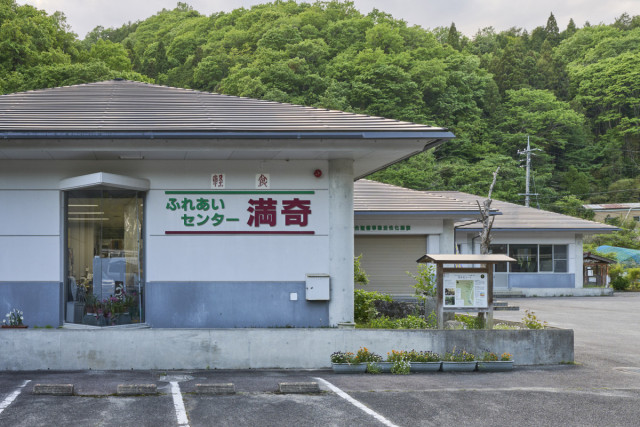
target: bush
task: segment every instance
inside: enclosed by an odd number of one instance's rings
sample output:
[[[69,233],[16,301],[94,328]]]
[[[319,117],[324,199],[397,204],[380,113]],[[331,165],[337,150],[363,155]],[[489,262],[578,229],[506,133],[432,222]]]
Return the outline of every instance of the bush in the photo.
[[[436,329],[436,320],[433,312],[426,320],[424,318],[417,316],[409,316],[399,319],[392,319],[386,316],[382,316],[378,318],[373,319],[365,324],[361,327],[376,329]]]
[[[455,314],[455,320],[464,323],[466,329],[484,329],[485,325],[484,319],[478,316],[473,316],[468,314],[464,315],[460,314]]]
[[[627,290],[630,286],[631,282],[629,278],[624,276],[617,276],[616,278],[612,280],[610,284],[612,288],[616,291],[623,291]]]
[[[357,288],[354,292],[354,318],[356,323],[368,323],[374,319],[378,314],[373,302],[376,300],[393,301],[389,295],[381,294],[375,291],[365,291]]]

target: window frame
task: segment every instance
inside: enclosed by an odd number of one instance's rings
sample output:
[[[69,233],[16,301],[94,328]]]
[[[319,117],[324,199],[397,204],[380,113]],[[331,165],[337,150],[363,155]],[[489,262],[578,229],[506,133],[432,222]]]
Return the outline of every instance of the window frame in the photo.
[[[518,258],[512,254],[512,246],[531,247],[535,245],[536,249],[535,253],[527,256],[536,259],[535,271],[513,271],[514,263],[505,263],[505,265],[494,265],[494,273],[533,274],[565,274],[569,273],[569,244],[561,244],[533,243],[529,244],[515,243],[499,243],[490,245],[489,253],[498,253],[505,254],[514,258]],[[546,265],[545,269],[541,268],[544,261],[551,266]],[[541,251],[541,246],[546,250],[543,254]],[[551,248],[551,253],[549,254],[547,246]],[[558,248],[563,246],[563,250]]]

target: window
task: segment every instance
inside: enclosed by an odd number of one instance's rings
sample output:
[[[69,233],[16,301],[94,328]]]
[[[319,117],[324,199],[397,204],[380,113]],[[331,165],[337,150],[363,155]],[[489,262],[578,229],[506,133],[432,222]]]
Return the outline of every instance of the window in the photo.
[[[501,254],[508,255],[508,245],[504,244],[496,244],[494,245],[490,245],[489,250],[489,254]],[[494,271],[497,272],[507,272],[507,263],[502,262],[495,264]]]
[[[547,273],[568,273],[568,245],[554,245],[520,244],[495,244],[490,246],[489,253],[498,254],[506,254],[517,260],[514,262],[495,265],[495,273],[509,272],[516,273],[534,273],[538,272]]]
[[[567,257],[568,250],[567,245],[554,245],[554,254],[553,258],[554,262],[554,272],[562,272],[566,273],[568,270],[568,255]]]
[[[538,272],[538,249],[537,245],[518,245],[514,244],[509,246],[509,256],[517,260],[516,262],[512,262],[510,268],[511,272]]]
[[[539,245],[539,249],[540,269],[538,269],[542,272],[553,272],[553,245]]]
[[[142,254],[144,193],[131,190],[86,189],[66,191],[67,277],[67,323],[83,323],[94,326],[108,326],[120,324],[143,322],[143,299],[144,287]]]

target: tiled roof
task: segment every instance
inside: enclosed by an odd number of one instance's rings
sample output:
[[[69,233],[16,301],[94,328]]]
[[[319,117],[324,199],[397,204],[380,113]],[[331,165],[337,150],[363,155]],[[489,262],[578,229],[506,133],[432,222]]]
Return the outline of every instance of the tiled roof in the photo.
[[[491,207],[499,210],[503,215],[496,216],[493,227],[493,231],[550,231],[554,230],[573,231],[578,231],[586,233],[602,233],[616,231],[616,227],[548,211],[518,205],[493,199]],[[485,198],[466,193],[455,191],[429,191],[428,194],[450,197],[470,202],[477,200],[484,200]],[[478,223],[464,225],[459,225],[457,229],[475,230],[481,228]]]
[[[342,137],[344,132],[359,132],[359,138],[367,137],[366,132],[374,132],[376,137],[385,137],[384,132],[392,132],[394,137],[430,137],[434,134],[453,136],[446,129],[366,115],[224,95],[123,80],[107,81],[4,95],[0,96],[0,131],[182,131],[307,132],[336,133]]]
[[[584,208],[596,211],[597,210],[621,210],[636,209],[640,209],[640,203],[617,203],[613,204],[587,204],[583,205]]]
[[[448,214],[466,214],[473,217],[478,216],[478,208],[477,204],[457,199],[451,196],[432,194],[369,180],[363,179],[354,182],[354,209],[355,213],[372,212],[388,212],[392,213],[405,212],[414,212]]]

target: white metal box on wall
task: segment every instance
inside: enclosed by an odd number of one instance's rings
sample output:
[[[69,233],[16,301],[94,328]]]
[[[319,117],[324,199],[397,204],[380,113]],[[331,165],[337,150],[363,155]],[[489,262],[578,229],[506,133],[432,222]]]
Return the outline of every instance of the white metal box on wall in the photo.
[[[327,274],[306,274],[306,300],[325,300],[325,301],[330,299],[330,276]]]

